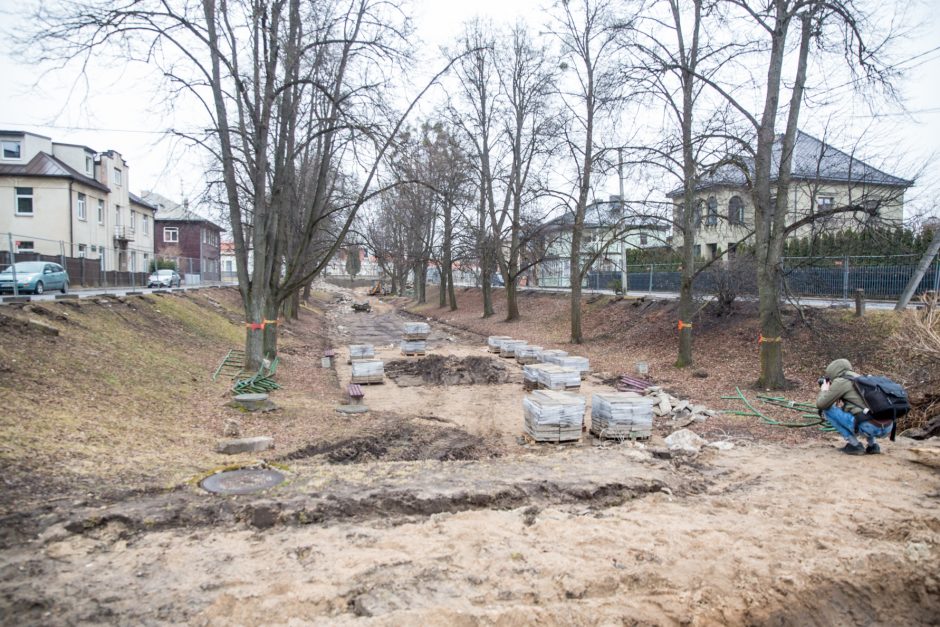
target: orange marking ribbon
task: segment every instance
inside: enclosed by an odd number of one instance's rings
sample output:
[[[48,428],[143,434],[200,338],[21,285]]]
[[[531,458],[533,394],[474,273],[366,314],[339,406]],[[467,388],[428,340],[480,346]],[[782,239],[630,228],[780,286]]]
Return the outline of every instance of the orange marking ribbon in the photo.
[[[263,326],[272,325],[277,326],[280,322],[277,320],[264,320],[262,324]]]
[[[691,323],[686,323],[679,319],[678,324],[678,328],[679,332],[681,332],[683,328],[687,328],[691,329],[694,325]]]
[[[246,322],[245,325],[247,327],[254,331],[255,330],[263,330],[264,328],[264,324],[262,323],[250,323]]]
[[[782,337],[767,338],[760,334],[758,342],[759,344],[766,343],[778,343],[782,342]]]

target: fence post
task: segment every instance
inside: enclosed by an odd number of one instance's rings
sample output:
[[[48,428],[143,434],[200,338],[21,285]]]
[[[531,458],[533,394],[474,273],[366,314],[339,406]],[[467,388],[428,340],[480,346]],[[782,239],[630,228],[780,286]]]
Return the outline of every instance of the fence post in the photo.
[[[934,280],[934,285],[933,292],[940,292],[940,254],[937,254],[936,265]]]
[[[849,257],[844,255],[843,278],[843,300],[848,300],[849,271]]]
[[[60,263],[63,268],[66,268],[66,264],[65,259],[66,256],[64,250],[64,241],[60,240]],[[72,252],[71,249],[71,243],[70,245],[69,257]]]
[[[865,294],[864,289],[855,289],[855,317],[863,317],[865,313]]]
[[[12,274],[13,286],[13,295],[18,297],[18,289],[16,272],[15,261],[15,257],[14,246],[12,237],[12,233],[8,233],[8,241],[10,257],[10,262]]]
[[[107,287],[107,273],[106,248],[100,248],[101,254],[100,261],[101,259],[101,278],[100,282],[102,287]]]
[[[649,267],[649,284],[648,293],[652,295],[653,287],[653,266],[652,263]]]

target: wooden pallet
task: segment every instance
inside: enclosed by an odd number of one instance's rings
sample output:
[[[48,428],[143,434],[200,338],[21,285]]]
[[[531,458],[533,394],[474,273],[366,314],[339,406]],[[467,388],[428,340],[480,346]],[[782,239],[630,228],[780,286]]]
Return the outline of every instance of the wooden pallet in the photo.
[[[425,356],[428,354],[425,352],[406,352],[402,351],[401,353],[403,356],[407,356],[411,357],[416,356]]]
[[[367,385],[372,384],[384,384],[384,375],[381,377],[355,377],[351,378],[351,383],[356,384],[363,384]]]

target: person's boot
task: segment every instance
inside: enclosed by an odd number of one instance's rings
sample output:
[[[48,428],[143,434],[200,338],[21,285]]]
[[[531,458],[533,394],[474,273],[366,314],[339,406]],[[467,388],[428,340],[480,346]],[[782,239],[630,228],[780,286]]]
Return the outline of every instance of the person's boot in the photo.
[[[880,446],[877,443],[873,442],[865,448],[865,454],[880,454],[881,452]]]
[[[848,443],[840,450],[844,453],[850,455],[861,455],[865,454],[866,449],[859,443],[854,444]]]

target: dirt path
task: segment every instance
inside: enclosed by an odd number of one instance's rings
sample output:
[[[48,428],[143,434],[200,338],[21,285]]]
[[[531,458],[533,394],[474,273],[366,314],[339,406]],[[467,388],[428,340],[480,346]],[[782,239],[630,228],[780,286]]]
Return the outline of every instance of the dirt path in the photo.
[[[365,623],[383,625],[674,624],[936,625],[940,604],[940,472],[911,462],[908,440],[886,445],[884,455],[857,458],[838,454],[835,440],[791,446],[737,440],[732,451],[705,449],[697,455],[668,454],[655,445],[586,443],[575,446],[524,446],[515,441],[521,426],[521,384],[401,387],[389,382],[366,388],[375,443],[391,437],[392,430],[413,432],[395,453],[452,441],[456,451],[469,437],[498,456],[474,455],[460,462],[444,456],[394,457],[378,450],[374,456],[336,455],[329,442],[313,442],[306,454],[287,459],[287,483],[265,494],[236,497],[209,496],[191,484],[163,493],[137,495],[104,507],[81,506],[62,512],[40,536],[4,551],[0,564],[0,624],[107,624],[288,625]],[[401,320],[390,307],[352,318],[337,306],[333,311],[337,346],[369,336],[377,343],[396,340]],[[436,331],[432,348],[439,353],[480,356],[481,347]],[[418,442],[421,433],[437,429],[442,438]],[[387,346],[379,351],[389,358],[398,350]],[[340,358],[339,381],[348,375]]]

